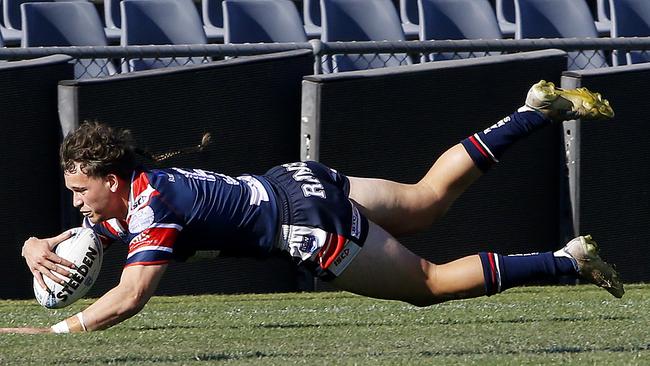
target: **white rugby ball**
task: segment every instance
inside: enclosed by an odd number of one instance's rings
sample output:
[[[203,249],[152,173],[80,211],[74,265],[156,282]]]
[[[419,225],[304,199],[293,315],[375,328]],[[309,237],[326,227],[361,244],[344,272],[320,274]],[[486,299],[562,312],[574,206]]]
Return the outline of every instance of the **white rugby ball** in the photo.
[[[57,245],[54,250],[57,255],[73,263],[77,266],[77,270],[71,270],[72,275],[69,279],[55,273],[55,274],[67,282],[63,285],[57,283],[45,276],[43,276],[44,281],[51,292],[46,292],[37,282],[35,278],[33,282],[33,287],[36,299],[43,306],[50,309],[65,307],[73,303],[85,295],[92,286],[97,278],[101,268],[103,253],[103,247],[99,238],[92,229],[79,227],[69,230],[72,232],[72,236]]]

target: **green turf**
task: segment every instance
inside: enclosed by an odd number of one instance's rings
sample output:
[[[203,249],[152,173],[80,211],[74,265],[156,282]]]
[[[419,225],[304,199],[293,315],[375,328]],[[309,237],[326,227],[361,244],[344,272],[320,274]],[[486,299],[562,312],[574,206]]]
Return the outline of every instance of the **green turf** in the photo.
[[[398,302],[374,300],[345,293],[316,293],[263,295],[154,297],[142,312],[124,323],[103,332],[60,335],[0,335],[0,365],[33,364],[39,365],[64,364],[238,364],[273,365],[300,364],[324,365],[355,364],[449,365],[459,364],[504,365],[537,364],[629,365],[650,363],[650,285],[627,286],[627,294],[620,301],[594,286],[560,287],[527,287],[488,298],[457,301],[425,308],[419,308]],[[92,302],[84,300],[65,309],[54,311],[43,309],[33,301],[0,301],[0,327],[47,326],[75,313]]]

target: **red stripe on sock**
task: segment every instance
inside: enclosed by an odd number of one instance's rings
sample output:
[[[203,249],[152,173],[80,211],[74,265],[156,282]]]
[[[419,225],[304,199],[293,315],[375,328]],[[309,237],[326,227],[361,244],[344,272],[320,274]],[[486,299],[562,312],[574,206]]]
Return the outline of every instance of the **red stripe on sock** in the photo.
[[[490,269],[492,276],[492,283],[495,284],[496,284],[496,267],[494,259],[494,254],[492,253],[487,253],[490,265]]]
[[[469,139],[476,148],[483,156],[491,161],[492,161],[492,159],[490,155],[486,152],[482,146],[476,139],[473,135],[468,137],[470,138]]]

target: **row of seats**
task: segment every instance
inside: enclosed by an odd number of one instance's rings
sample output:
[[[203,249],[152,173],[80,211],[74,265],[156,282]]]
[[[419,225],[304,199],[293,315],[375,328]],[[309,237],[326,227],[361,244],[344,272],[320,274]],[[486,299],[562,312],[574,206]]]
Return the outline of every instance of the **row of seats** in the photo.
[[[110,28],[120,26],[121,45],[166,44],[206,44],[207,40],[205,29],[216,25],[205,26],[192,0],[119,0],[120,16],[107,24]],[[297,9],[290,0],[205,0],[203,15],[213,23],[218,20],[212,8],[221,8],[224,42],[229,43],[285,42],[306,42],[308,37]],[[22,1],[21,8],[22,47],[107,45],[104,27],[93,4],[84,0],[74,0],[33,3]],[[320,31],[322,41],[359,41],[378,40],[401,41],[406,39],[398,13],[390,0],[320,0]],[[423,40],[438,39],[502,39],[498,18],[487,0],[417,0],[419,37]],[[513,0],[515,7],[515,38],[529,38],[598,37],[598,32],[585,0]],[[636,35],[650,35],[650,0],[610,0],[612,33],[627,36]],[[407,55],[397,57],[357,56],[336,56],[330,68],[341,71],[406,64],[411,62]],[[602,52],[593,51],[572,55],[572,67],[581,69],[608,65]],[[643,53],[631,54],[615,57],[614,64],[644,61]],[[122,71],[129,71],[158,67],[157,63],[132,61]],[[449,59],[448,54],[430,55],[429,60]],[[305,19],[309,26],[318,27],[316,16]],[[15,28],[17,23],[5,15],[5,25]],[[118,1],[105,0],[106,6],[114,6]],[[314,1],[304,0],[305,6],[312,8]],[[113,69],[106,67],[105,73],[115,73]],[[2,0],[4,9],[11,0]],[[503,5],[505,1],[497,1],[497,5]]]
[[[0,29],[5,40],[9,43],[19,43],[21,26],[20,7],[22,3],[36,1],[34,0],[0,0],[2,4],[2,17],[0,17]],[[210,42],[222,42],[224,30],[224,16],[221,4],[224,0],[201,0],[201,9],[202,19],[207,37]],[[516,21],[515,10],[515,0],[491,0],[501,32],[505,38],[514,38]],[[418,0],[399,0],[399,13],[403,28],[407,39],[417,39],[419,34]],[[121,0],[103,0],[103,7],[105,30],[110,43],[119,41],[121,24],[120,5]],[[321,26],[321,13],[319,0],[303,0],[302,5],[302,21],[308,38],[320,38]],[[595,23],[600,35],[609,35],[610,27],[610,21],[609,0],[595,0],[597,4],[597,19]],[[38,0],[39,2],[64,1],[88,1],[86,0]]]

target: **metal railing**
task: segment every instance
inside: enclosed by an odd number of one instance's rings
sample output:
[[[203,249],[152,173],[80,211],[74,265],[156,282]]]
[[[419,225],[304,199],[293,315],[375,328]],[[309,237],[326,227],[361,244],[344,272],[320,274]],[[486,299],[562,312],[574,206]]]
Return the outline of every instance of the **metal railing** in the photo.
[[[492,40],[461,40],[378,42],[323,42],[316,40],[303,43],[177,45],[53,47],[15,48],[0,48],[0,60],[22,60],[56,54],[66,54],[74,58],[77,78],[96,77],[132,71],[139,61],[149,66],[161,67],[199,63],[228,58],[303,49],[310,49],[314,55],[314,73],[322,73],[400,65],[450,59],[455,59],[547,49],[559,49],[569,52],[568,69],[600,68],[626,63],[629,58],[650,61],[650,37],[633,38],[593,38],[538,39],[514,40],[510,39]]]

